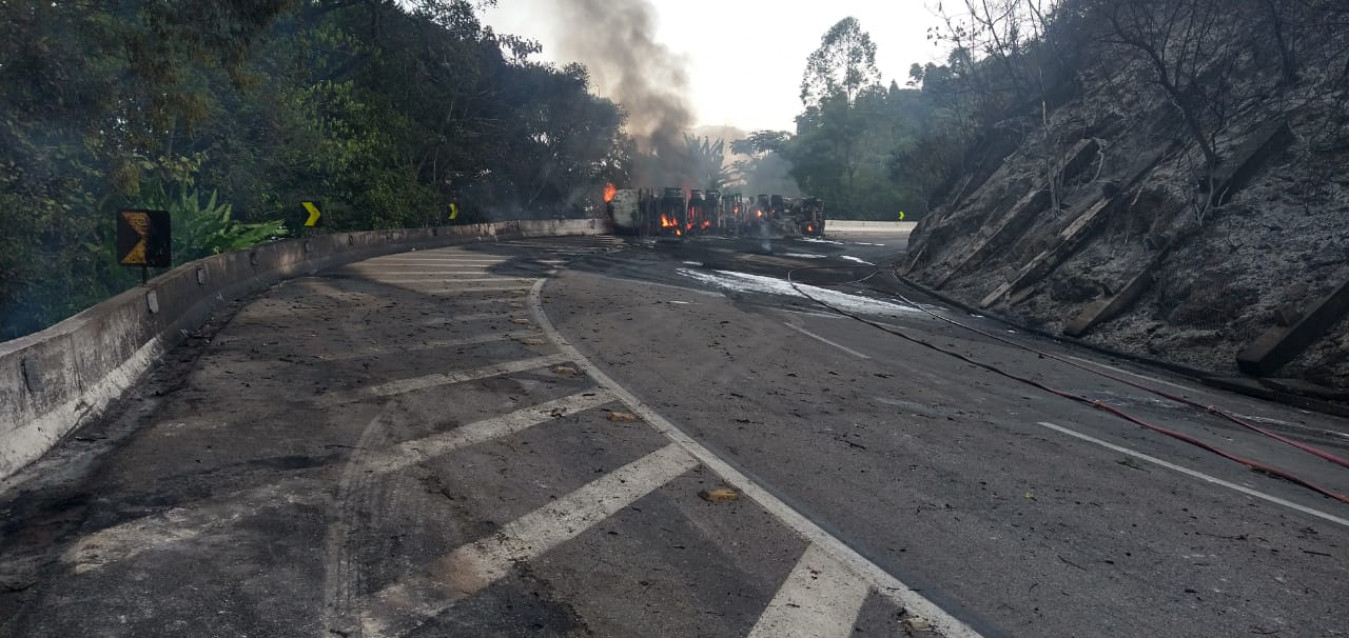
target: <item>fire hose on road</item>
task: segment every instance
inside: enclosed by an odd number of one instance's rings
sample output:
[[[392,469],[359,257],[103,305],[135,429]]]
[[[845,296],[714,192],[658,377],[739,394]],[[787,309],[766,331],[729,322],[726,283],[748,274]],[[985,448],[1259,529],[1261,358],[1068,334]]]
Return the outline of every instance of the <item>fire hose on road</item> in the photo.
[[[880,268],[845,266],[819,266],[794,269],[788,272],[788,282],[798,294],[835,313],[858,321],[910,342],[1060,397],[1090,406],[1147,429],[1187,443],[1260,472],[1280,478],[1341,502],[1349,504],[1349,495],[1339,493],[1277,467],[1235,454],[1186,434],[1150,423],[1106,402],[1054,388],[1043,383],[942,347],[884,324],[837,307],[810,294],[798,284],[797,273],[822,270],[865,269],[871,271],[864,276],[847,281],[824,283],[820,285],[842,285],[864,283],[880,274]],[[1195,401],[1124,379],[1061,357],[937,314],[901,295],[896,295],[900,300],[939,320],[1001,343],[1090,373],[1220,417],[1243,427],[1341,466],[1349,468],[1349,462],[1330,452],[1293,440],[1250,423],[1230,412],[1214,406],[1205,406]]]

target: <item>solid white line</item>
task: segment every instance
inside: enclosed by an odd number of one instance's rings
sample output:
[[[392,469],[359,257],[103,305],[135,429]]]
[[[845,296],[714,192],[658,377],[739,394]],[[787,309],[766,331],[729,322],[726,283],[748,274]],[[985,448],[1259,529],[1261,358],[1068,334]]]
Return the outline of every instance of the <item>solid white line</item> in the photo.
[[[1048,422],[1039,422],[1039,425],[1073,437],[1192,477],[1213,484],[1228,488],[1246,495],[1286,507],[1349,528],[1349,520],[1342,518],[1228,481],[1151,456]]]
[[[373,453],[365,464],[367,470],[376,474],[385,474],[397,471],[468,446],[508,436],[562,416],[591,410],[616,400],[606,392],[600,391],[573,395],[506,414],[461,426],[449,431],[423,438],[398,444],[390,449]]]
[[[871,359],[870,356],[837,343],[809,331],[805,329],[786,322],[782,322],[785,326],[804,335],[836,348],[856,357],[863,359]]]
[[[749,634],[749,638],[847,638],[852,635],[857,617],[870,591],[870,586],[842,563],[813,543],[807,549]]]
[[[373,596],[373,603],[362,619],[365,635],[372,638],[407,634],[423,621],[448,609],[456,602],[470,596],[506,576],[515,564],[536,558],[564,542],[576,537],[596,524],[697,466],[698,462],[677,444],[672,444],[613,471],[565,496],[505,525],[492,536],[463,546],[433,561],[428,574],[414,576],[385,588]]]
[[[391,396],[425,389],[522,372],[539,368],[554,366],[569,361],[569,357],[562,355],[551,355],[474,369],[435,374],[395,381],[347,392],[326,395],[318,399],[318,403],[323,406],[330,406],[357,401],[367,398],[375,398]]]
[[[407,347],[398,348],[380,347],[372,347],[320,357],[321,361],[343,361],[390,354],[407,354],[420,351],[468,345],[478,345],[509,340],[531,338],[537,338],[542,335],[532,332],[513,332],[492,334],[458,339],[432,340],[417,343]]]
[[[815,544],[867,580],[878,592],[912,614],[925,618],[946,638],[977,638],[980,634],[939,607],[792,508],[729,464],[721,459],[625,389],[587,359],[559,333],[548,318],[541,305],[541,291],[545,282],[541,280],[534,285],[529,297],[531,312],[536,322],[563,354],[567,355],[593,379],[655,428],[680,445],[703,464],[762,507],[807,541]]]

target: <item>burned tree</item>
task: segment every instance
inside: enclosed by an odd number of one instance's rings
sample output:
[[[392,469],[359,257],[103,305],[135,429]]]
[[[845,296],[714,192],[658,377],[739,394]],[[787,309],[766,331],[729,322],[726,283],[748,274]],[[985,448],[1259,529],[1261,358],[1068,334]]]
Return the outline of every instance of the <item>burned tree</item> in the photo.
[[[1110,26],[1113,40],[1128,54],[1146,67],[1148,80],[1163,91],[1169,103],[1180,117],[1191,139],[1202,152],[1210,184],[1221,159],[1217,151],[1216,137],[1225,127],[1228,119],[1231,75],[1236,60],[1235,49],[1242,42],[1233,29],[1230,3],[1213,0],[1110,0],[1096,5]]]

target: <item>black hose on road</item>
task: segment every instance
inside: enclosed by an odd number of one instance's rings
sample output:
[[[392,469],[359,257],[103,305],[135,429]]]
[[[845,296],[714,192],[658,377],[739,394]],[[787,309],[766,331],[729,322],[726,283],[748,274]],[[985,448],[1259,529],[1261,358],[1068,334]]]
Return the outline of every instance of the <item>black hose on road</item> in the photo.
[[[842,285],[866,282],[880,274],[880,268],[857,266],[818,266],[793,269],[788,272],[787,282],[802,296],[835,313],[858,321],[897,337],[1054,395],[1093,407],[1155,432],[1180,440],[1255,470],[1283,479],[1344,503],[1349,503],[1349,495],[1338,493],[1280,468],[1234,454],[1186,434],[1147,422],[1107,403],[1051,387],[1045,384],[944,348],[923,339],[909,335],[889,325],[876,322],[823,301],[803,290],[796,279],[796,273],[817,270],[837,270],[855,268],[870,268],[870,274],[848,281],[822,285]],[[1349,467],[1349,462],[1330,452],[1293,440],[1250,423],[1225,410],[1200,404],[1189,399],[1121,378],[1001,336],[990,333],[930,311],[902,295],[897,295],[900,300],[939,320],[996,341],[1153,394],[1190,407],[1198,408],[1271,438],[1344,467]]]

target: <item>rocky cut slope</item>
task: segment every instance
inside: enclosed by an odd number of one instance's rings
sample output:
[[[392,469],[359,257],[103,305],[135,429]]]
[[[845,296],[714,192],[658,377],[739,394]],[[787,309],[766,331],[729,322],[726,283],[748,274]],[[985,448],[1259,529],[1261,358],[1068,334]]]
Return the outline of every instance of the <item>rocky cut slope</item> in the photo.
[[[1002,118],[969,150],[966,171],[913,235],[906,275],[946,294],[1037,327],[1125,351],[1225,375],[1289,378],[1349,389],[1349,324],[1342,316],[1349,299],[1349,219],[1349,9],[1318,1],[1223,2],[1192,0],[1121,0],[1101,3],[1065,2],[1086,45],[1075,62],[1069,98],[1035,103],[1035,112]],[[1304,391],[1336,393],[1302,384]]]

